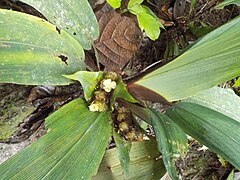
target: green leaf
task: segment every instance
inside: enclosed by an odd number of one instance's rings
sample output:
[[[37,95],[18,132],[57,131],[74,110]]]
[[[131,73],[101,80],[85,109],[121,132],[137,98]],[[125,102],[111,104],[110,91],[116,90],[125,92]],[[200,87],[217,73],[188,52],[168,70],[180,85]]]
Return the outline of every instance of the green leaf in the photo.
[[[162,27],[160,22],[156,17],[151,14],[153,14],[150,9],[145,6],[142,6],[138,4],[136,4],[130,8],[129,7],[129,11],[137,16],[139,26],[142,31],[144,30],[147,35],[151,40],[155,40],[159,37],[160,33],[160,27]]]
[[[128,8],[132,8],[134,5],[138,5],[143,4],[141,3],[145,0],[130,0],[128,4]]]
[[[234,85],[234,87],[240,86],[240,78],[238,78]]]
[[[46,128],[48,129],[48,133],[25,149],[0,165],[0,173],[2,179],[65,179],[69,178],[74,179],[88,179],[97,172],[98,167],[104,154],[110,136],[111,128],[109,121],[110,116],[107,112],[103,113],[90,112],[85,101],[81,99],[76,99],[63,107],[46,119]]]
[[[60,35],[55,27],[51,24],[42,19],[22,13],[6,10],[0,10],[0,82],[34,85],[66,85],[71,83],[72,81],[61,76],[64,74],[70,74],[85,68],[84,60],[84,51],[78,42],[63,30]]]
[[[182,55],[166,65],[148,74],[141,79],[135,82],[135,84],[145,87],[159,94],[169,101],[174,101],[187,98],[201,91],[212,87],[220,83],[228,80],[240,75],[240,16],[230,22],[215,30],[205,36]]]
[[[224,0],[224,1],[218,4],[213,8],[218,9],[222,9],[226,6],[233,4],[238,5],[236,6],[240,6],[240,0]]]
[[[143,5],[141,5],[146,12],[155,18],[156,22],[157,21],[160,28],[165,29],[163,25],[161,23],[158,16],[147,6]]]
[[[126,178],[131,179],[145,180],[148,179],[159,179],[164,175],[166,171],[163,164],[163,162],[160,157],[159,159],[160,154],[157,149],[156,144],[156,142],[152,141],[144,141],[140,142],[133,142],[130,154],[129,176]],[[95,180],[118,179],[124,179],[124,176],[122,172],[120,163],[117,154],[117,150],[118,149],[114,148],[107,151],[105,155],[98,171],[98,174],[91,179]]]
[[[91,99],[96,86],[99,82],[101,79],[103,75],[103,72],[93,72],[83,71],[79,71],[74,74],[70,75],[64,75],[64,77],[74,80],[76,80],[80,82],[83,88],[84,94],[84,96],[87,101]]]
[[[114,8],[119,8],[121,5],[121,1],[123,0],[107,0],[108,5],[109,4]]]
[[[149,14],[140,14],[136,16],[138,20],[139,26],[140,27],[142,31],[143,29],[147,35],[151,40],[155,40],[159,37],[160,33],[160,28],[157,21],[154,17]]]
[[[37,9],[40,12],[52,23],[57,26],[60,30],[62,29],[68,32],[72,36],[81,44],[83,48],[88,50],[91,49],[94,40],[98,38],[99,34],[98,24],[93,11],[90,5],[87,0],[61,0],[63,1],[55,0],[49,0],[45,1],[35,0],[21,0],[21,1],[30,5]]]
[[[130,157],[129,153],[131,148],[131,142],[128,142],[126,141],[122,138],[120,136],[113,128],[113,137],[116,144],[117,149],[118,153],[119,160],[121,165],[121,167],[123,171],[125,178],[129,176],[129,169]]]
[[[191,4],[189,14],[191,14],[195,6],[197,1],[195,0],[191,0]]]
[[[240,169],[240,155],[239,151],[240,147],[240,122],[211,109],[200,105],[186,102],[183,102],[178,104],[174,107],[166,111],[166,115],[168,116],[179,126],[188,134],[201,143],[205,145],[210,149],[214,151],[237,168]]]
[[[138,103],[138,101],[131,96],[131,93],[130,95],[125,85],[122,81],[119,81],[116,87],[113,92],[111,99],[111,104],[113,104],[116,100],[116,98],[120,98],[125,100],[129,102],[136,103]]]
[[[175,165],[177,160],[184,156],[188,148],[187,136],[186,135],[181,128],[174,123],[171,119],[164,114],[162,114],[157,111],[153,109],[150,109],[151,117],[151,119],[155,134],[157,139],[158,147],[159,151],[161,152],[163,157],[163,161],[168,172],[172,179],[179,179]]]
[[[135,3],[137,4],[133,4],[135,5],[130,7],[129,5],[128,7],[129,11],[133,14],[135,15],[144,14],[148,14],[146,7],[145,9],[142,5]]]
[[[214,110],[240,122],[240,115],[239,117],[240,109],[240,97],[236,95],[232,89],[225,89],[218,87],[213,87],[213,88],[202,91],[194,96],[184,100],[184,102],[189,102],[201,105]]]
[[[198,37],[198,38],[203,36],[209,33],[215,29],[217,28],[215,27],[213,27],[206,24],[202,22],[200,22],[201,26],[199,27],[194,25],[194,22],[190,22],[188,25],[188,27],[194,36]]]
[[[234,171],[233,169],[229,175],[228,174],[227,180],[234,180]]]

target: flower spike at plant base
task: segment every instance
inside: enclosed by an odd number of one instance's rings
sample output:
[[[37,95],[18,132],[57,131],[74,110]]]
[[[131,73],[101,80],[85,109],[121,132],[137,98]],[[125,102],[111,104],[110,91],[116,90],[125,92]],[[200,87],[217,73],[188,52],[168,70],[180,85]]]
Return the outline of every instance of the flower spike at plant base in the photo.
[[[113,113],[114,124],[115,130],[121,137],[127,141],[133,142],[134,141],[143,141],[143,134],[140,129],[133,120],[133,118],[131,112],[126,108],[118,104]]]
[[[109,104],[110,100],[108,99],[112,96],[109,96],[114,89],[115,89],[117,85],[116,80],[117,82],[118,78],[117,74],[113,72],[109,72],[103,76],[102,80],[98,81],[101,82],[95,87],[95,91],[89,106],[89,110],[94,112],[96,111],[101,112],[105,111],[109,109]]]

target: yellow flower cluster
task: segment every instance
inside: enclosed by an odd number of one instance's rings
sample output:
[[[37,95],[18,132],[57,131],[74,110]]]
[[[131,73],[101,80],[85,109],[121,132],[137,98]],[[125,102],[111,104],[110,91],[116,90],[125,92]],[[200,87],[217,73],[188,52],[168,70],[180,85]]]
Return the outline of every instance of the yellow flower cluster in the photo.
[[[107,108],[105,104],[104,104],[100,101],[93,101],[89,107],[89,110],[93,112],[97,111],[100,112],[105,111]]]
[[[117,85],[116,81],[118,78],[117,74],[113,72],[109,72],[111,73],[106,74],[99,84],[96,88],[97,89],[94,93],[93,99],[89,106],[89,110],[94,112],[96,111],[100,112],[104,111],[108,109],[109,97],[109,93],[111,93],[111,91],[115,89]]]
[[[143,135],[141,131],[135,126],[133,121],[132,118],[130,111],[124,107],[118,107],[118,109],[116,115],[115,114],[116,119],[115,124],[116,122],[115,127],[118,127],[118,132],[128,141],[142,141],[143,139]]]

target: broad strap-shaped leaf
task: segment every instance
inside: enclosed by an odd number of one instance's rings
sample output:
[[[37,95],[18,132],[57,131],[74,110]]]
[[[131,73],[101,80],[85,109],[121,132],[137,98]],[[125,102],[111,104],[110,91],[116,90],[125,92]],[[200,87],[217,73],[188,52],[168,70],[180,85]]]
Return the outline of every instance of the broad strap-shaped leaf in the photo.
[[[177,160],[181,159],[181,157],[183,157],[187,150],[188,146],[187,137],[186,135],[181,128],[172,121],[169,117],[164,114],[162,114],[157,111],[153,109],[150,109],[152,125],[153,126],[157,141],[159,150],[162,154],[163,157],[163,161],[168,172],[172,179],[179,179],[175,164]]]
[[[157,149],[157,147],[156,142],[152,141],[143,141],[141,142],[134,142],[132,143],[132,147],[130,152],[130,156],[129,175],[126,179],[136,179],[140,180],[153,179],[159,179],[165,174],[166,170],[165,170],[163,162],[161,158],[159,158],[160,154]],[[121,166],[118,157],[117,150],[118,149],[114,148],[113,149],[107,150],[105,154],[99,169],[97,175],[92,178],[94,180],[106,180],[119,179],[123,179],[125,178],[123,173],[122,172]]]
[[[218,87],[213,87],[213,88],[206,90],[202,91],[194,96],[186,99],[185,98],[184,102],[189,102],[201,105],[207,107],[232,118],[240,122],[240,97],[236,95],[232,89],[225,89]]]
[[[236,4],[234,5],[240,6],[240,0],[225,0],[221,2],[214,7],[216,9],[222,9],[226,6],[233,4]]]
[[[68,32],[72,36],[81,44],[83,48],[88,50],[91,49],[93,42],[99,35],[98,25],[94,14],[88,1],[86,0],[49,0],[45,1],[39,0],[20,0],[23,2],[28,4],[32,6],[40,12],[52,23],[58,27],[58,29],[62,29]]]
[[[48,133],[40,139],[22,151],[0,165],[0,170],[1,178],[6,179],[88,179],[97,172],[98,167],[104,154],[110,136],[111,128],[109,121],[110,116],[109,116],[108,112],[102,113],[90,112],[84,100],[80,99],[76,99],[63,107],[46,119],[46,128],[48,129]]]
[[[65,31],[58,32],[54,26],[48,22],[42,19],[22,13],[8,10],[0,10],[0,82],[34,85],[66,85],[71,83],[73,81],[61,76],[64,74],[71,74],[84,68],[85,68],[84,61],[84,52],[80,44]]]
[[[228,80],[240,75],[240,16],[230,22],[215,30],[205,36],[193,46],[183,54],[168,64],[148,74],[141,79],[135,82],[135,86],[145,87],[161,95],[169,101],[174,101],[186,98],[191,96],[202,90],[210,88],[220,83]]]
[[[92,72],[84,71],[80,71],[70,75],[64,75],[64,77],[66,77],[70,79],[79,81],[81,84],[83,88],[84,94],[84,96],[87,101],[91,99],[96,86],[99,82],[101,79],[103,75],[103,72],[99,71],[100,72]]]
[[[237,168],[240,169],[240,155],[239,151],[240,147],[240,122],[222,114],[216,111],[200,105],[186,102],[182,102],[167,111],[166,114],[168,116],[179,126],[188,134],[197,140],[201,143],[205,145],[210,149],[214,151]]]
[[[131,148],[131,142],[128,142],[121,137],[120,134],[115,131],[115,129],[112,130],[114,141],[115,141],[118,154],[118,155],[122,170],[124,174],[125,178],[127,178],[129,174],[129,169],[130,157],[129,153]]]

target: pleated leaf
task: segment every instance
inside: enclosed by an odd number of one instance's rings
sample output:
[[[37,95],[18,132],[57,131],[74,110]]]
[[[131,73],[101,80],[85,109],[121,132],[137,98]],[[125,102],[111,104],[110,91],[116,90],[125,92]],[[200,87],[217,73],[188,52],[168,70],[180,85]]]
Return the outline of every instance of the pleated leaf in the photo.
[[[240,97],[236,95],[232,89],[225,89],[218,87],[213,87],[213,88],[206,90],[202,91],[194,96],[186,99],[185,98],[184,102],[190,102],[204,106],[219,112],[236,120],[240,122]]]
[[[107,112],[103,113],[90,112],[84,100],[80,99],[76,99],[63,107],[46,119],[46,127],[49,132],[40,139],[22,151],[0,165],[0,173],[2,179],[79,179],[88,179],[97,172],[98,167],[104,154],[110,135],[111,127],[109,123],[109,115]]]
[[[192,103],[187,102],[183,102],[166,111],[166,115],[168,116],[180,127],[188,134],[221,156],[237,168],[240,169],[240,155],[239,151],[240,147],[240,122],[227,116],[216,111],[200,105]]]
[[[174,101],[186,98],[191,96],[202,90],[210,88],[220,83],[228,80],[240,75],[240,17],[239,17],[213,31],[205,36],[183,54],[168,64],[148,74],[141,79],[135,82],[136,85],[139,85],[149,89],[161,95],[169,101]]]
[[[181,128],[177,125],[168,117],[164,114],[162,114],[157,111],[153,109],[150,109],[152,125],[153,126],[157,141],[159,150],[162,154],[164,163],[169,175],[170,175],[172,179],[179,179],[175,164],[176,164],[176,161],[182,158],[186,152],[188,147],[187,137],[186,135]]]
[[[136,179],[140,180],[155,179],[159,179],[164,175],[166,171],[162,160],[159,156],[160,156],[160,153],[158,152],[156,142],[152,141],[143,141],[141,142],[133,142],[130,154],[129,174],[127,178],[126,179]],[[94,180],[104,180],[121,179],[125,179],[124,174],[122,172],[121,166],[118,157],[117,148],[112,148],[114,149],[107,150],[102,161],[98,172],[97,175],[92,178]]]
[[[94,40],[99,36],[99,32],[98,25],[97,21],[89,3],[87,0],[49,0],[45,1],[39,0],[20,0],[23,2],[28,4],[32,6],[40,12],[52,23],[57,26],[60,30],[62,29],[68,32],[72,36],[81,44],[83,48],[88,50],[91,49]]]
[[[80,44],[65,31],[61,31],[61,35],[56,29],[56,27],[42,19],[22,13],[8,10],[0,10],[0,82],[34,85],[66,85],[71,83],[72,81],[62,76],[64,74],[71,74],[84,68],[85,68],[84,61],[84,52]]]
[[[131,148],[131,142],[128,142],[123,139],[115,130],[114,128],[113,130],[113,137],[116,144],[118,155],[119,160],[121,165],[122,171],[124,173],[124,177],[127,178],[129,174],[129,169],[130,157],[129,153]]]
[[[91,99],[96,86],[99,82],[101,79],[103,75],[103,72],[94,72],[84,71],[80,71],[70,75],[64,75],[64,77],[74,80],[76,80],[80,82],[83,88],[84,94],[84,96],[87,101]]]

